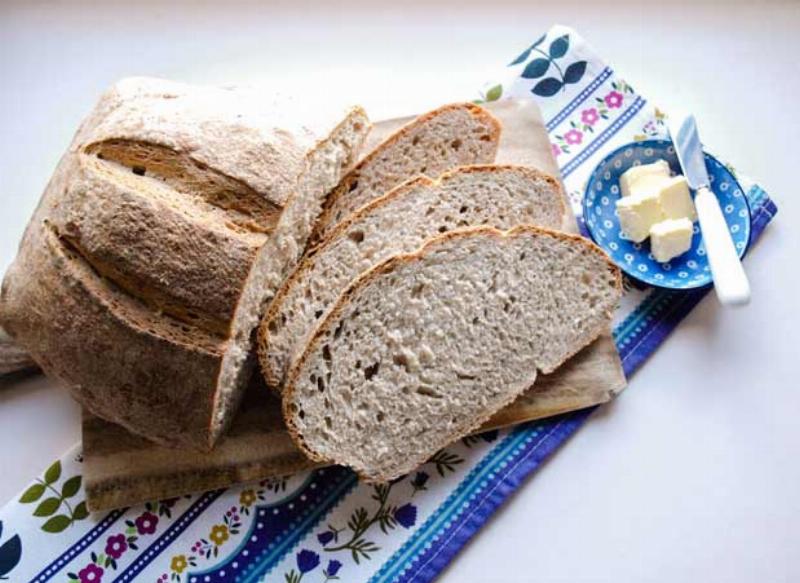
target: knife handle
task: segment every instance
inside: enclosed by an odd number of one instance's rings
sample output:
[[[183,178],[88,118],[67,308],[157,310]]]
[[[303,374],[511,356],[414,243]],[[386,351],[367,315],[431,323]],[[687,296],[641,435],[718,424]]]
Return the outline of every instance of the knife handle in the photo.
[[[721,304],[728,306],[735,306],[746,305],[750,300],[751,294],[748,280],[730,234],[716,196],[707,187],[702,187],[697,190],[694,201],[697,213],[717,296]]]

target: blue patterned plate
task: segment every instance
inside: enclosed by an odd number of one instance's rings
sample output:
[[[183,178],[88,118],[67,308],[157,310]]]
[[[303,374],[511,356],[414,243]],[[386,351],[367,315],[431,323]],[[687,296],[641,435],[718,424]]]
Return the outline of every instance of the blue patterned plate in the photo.
[[[658,263],[650,252],[649,240],[639,244],[628,240],[621,232],[615,202],[621,197],[619,178],[630,166],[652,163],[659,159],[666,159],[674,175],[681,172],[678,160],[672,142],[664,140],[647,140],[626,145],[609,154],[597,167],[589,179],[583,201],[583,215],[586,227],[594,241],[608,253],[613,261],[629,276],[646,284],[663,288],[685,290],[706,286],[713,283],[699,226],[695,221],[691,250],[667,263]],[[746,252],[750,239],[750,213],[748,204],[741,187],[730,171],[714,157],[706,153],[705,158],[712,189],[718,198],[740,258]]]

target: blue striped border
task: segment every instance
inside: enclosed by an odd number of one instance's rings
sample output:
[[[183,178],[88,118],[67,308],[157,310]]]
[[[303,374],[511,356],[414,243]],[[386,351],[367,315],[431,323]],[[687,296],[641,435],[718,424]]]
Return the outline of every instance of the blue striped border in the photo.
[[[642,109],[646,102],[643,98],[637,96],[632,105],[609,126],[606,130],[601,133],[585,148],[576,156],[561,168],[562,176],[564,179],[568,176],[610,139],[629,121]]]
[[[85,535],[36,575],[31,581],[35,583],[40,583],[50,580],[75,558],[93,543],[113,525],[128,510],[126,509],[116,510],[109,513]]]
[[[481,463],[462,482],[459,487],[426,523],[404,544],[372,579],[371,583],[380,583],[389,581],[406,582],[431,581],[451,561],[458,551],[482,526],[491,515],[556,448],[585,421],[590,411],[584,410],[534,424],[526,424],[515,429],[505,441],[484,457]]]
[[[546,124],[546,128],[549,134],[587,99],[587,97],[592,93],[606,80],[610,77],[613,72],[611,68],[606,66],[596,78],[588,85],[568,104]]]

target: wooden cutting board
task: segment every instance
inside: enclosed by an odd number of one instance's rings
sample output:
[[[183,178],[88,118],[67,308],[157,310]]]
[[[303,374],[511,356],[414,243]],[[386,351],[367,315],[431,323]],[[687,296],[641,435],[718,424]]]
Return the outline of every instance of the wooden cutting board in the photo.
[[[280,413],[279,402],[259,380],[255,379],[228,434],[211,453],[171,449],[156,445],[118,426],[84,413],[83,428],[84,479],[88,507],[93,511],[132,505],[136,503],[225,487],[240,482],[253,481],[306,469],[315,465],[298,451],[285,429]],[[482,429],[489,429],[541,418],[606,402],[620,392],[626,385],[618,354],[610,335],[604,335],[571,359],[551,375],[541,375],[534,385],[515,402],[494,416]],[[504,123],[497,162],[533,166],[557,176],[558,171],[538,108],[532,102],[507,101],[486,106]],[[412,118],[401,118],[377,123],[368,141],[366,152]],[[563,226],[564,231],[578,233],[575,217],[570,213]]]

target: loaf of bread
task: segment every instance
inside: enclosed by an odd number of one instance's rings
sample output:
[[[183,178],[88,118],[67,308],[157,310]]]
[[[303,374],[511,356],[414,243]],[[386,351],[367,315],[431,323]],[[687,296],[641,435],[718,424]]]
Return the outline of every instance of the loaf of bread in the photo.
[[[47,373],[62,380],[88,411],[161,443],[207,449],[213,445],[230,420],[252,367],[251,335],[264,304],[298,260],[329,192],[354,160],[370,124],[360,107],[332,116],[303,111],[293,126],[286,111],[249,91],[195,87],[156,79],[134,78],[121,81],[104,94],[61,160],[25,233],[17,257],[4,279],[0,301],[0,323]]]
[[[581,237],[522,225],[504,233],[488,226],[457,230],[435,238],[416,253],[392,257],[361,276],[340,297],[289,372],[283,402],[287,425],[298,444],[312,459],[350,466],[368,481],[388,481],[414,469],[442,447],[472,431],[533,384],[539,371],[549,373],[608,328],[621,294],[620,271],[600,249]]]
[[[501,123],[485,109],[470,103],[457,103],[444,106],[420,116],[397,131],[376,147],[347,174],[329,196],[311,241],[315,244],[328,236],[339,223],[362,206],[383,195],[406,180],[421,175],[433,178],[456,166],[490,163],[494,161],[499,144]]]
[[[304,346],[310,334],[346,287],[363,272],[393,255],[415,251],[428,239],[460,227],[486,225],[506,229],[521,224],[531,224],[557,229],[561,226],[565,209],[560,184],[553,177],[525,167],[484,165],[460,168],[445,174],[436,181],[423,177],[407,182],[362,208],[340,223],[314,252],[302,260],[294,272],[285,282],[269,307],[259,329],[259,358],[264,376],[270,386],[280,388],[291,361]]]

